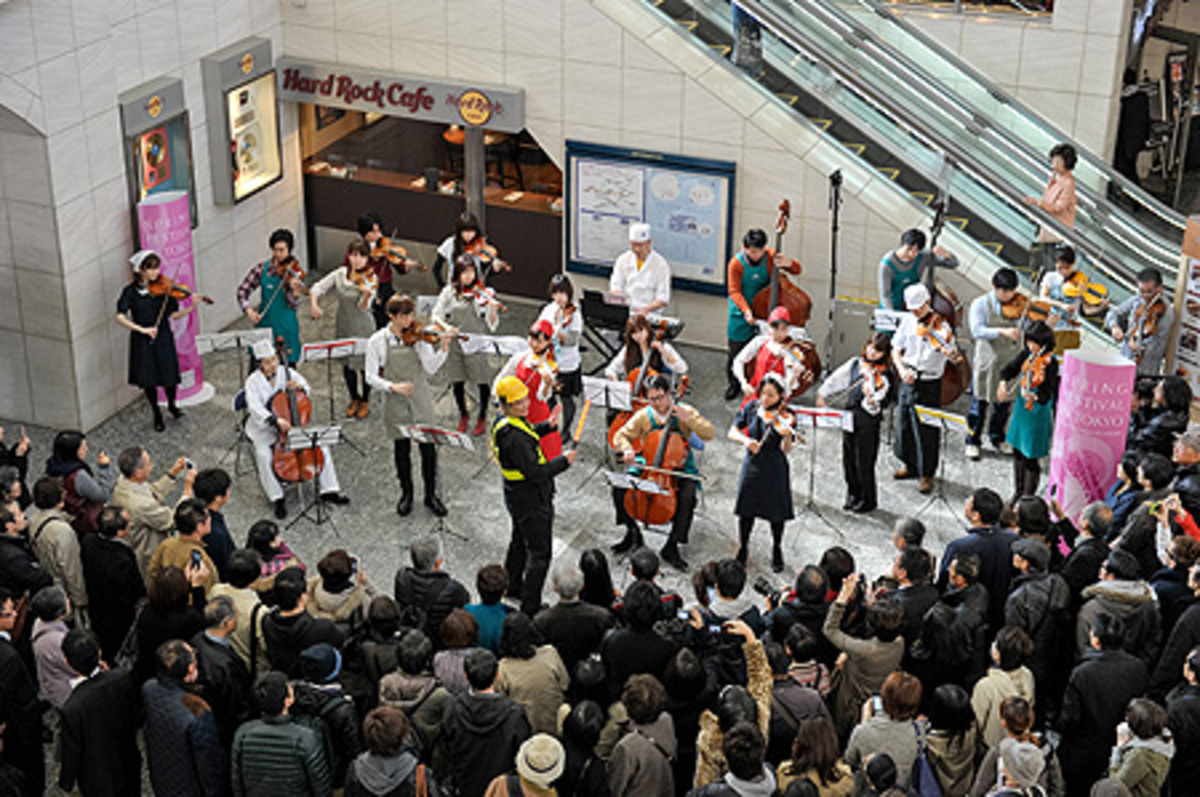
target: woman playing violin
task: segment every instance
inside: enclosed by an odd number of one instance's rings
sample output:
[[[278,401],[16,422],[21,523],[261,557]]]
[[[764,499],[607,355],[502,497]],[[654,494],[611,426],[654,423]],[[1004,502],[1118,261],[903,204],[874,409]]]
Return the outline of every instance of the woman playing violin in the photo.
[[[675,383],[688,372],[688,364],[672,345],[660,339],[645,316],[631,314],[626,323],[623,347],[613,358],[605,369],[606,378],[613,380],[624,379],[638,370],[639,378],[635,398],[642,398],[645,393],[645,381],[653,373],[667,375]]]
[[[435,325],[447,331],[466,335],[468,350],[463,348],[463,341],[457,338],[451,343],[446,368],[459,413],[458,432],[465,433],[470,425],[465,387],[468,382],[478,389],[477,419],[472,433],[477,437],[486,431],[486,417],[490,394],[491,377],[495,368],[492,356],[487,350],[474,347],[469,339],[473,335],[486,335],[495,331],[499,322],[500,304],[479,281],[475,259],[468,254],[462,254],[454,263],[450,282],[442,289],[432,312],[432,319]]]
[[[857,513],[866,513],[877,509],[877,492],[875,470],[879,447],[883,409],[896,397],[895,376],[890,366],[892,342],[886,333],[879,332],[874,334],[864,347],[860,355],[849,360],[832,373],[821,385],[816,403],[818,407],[825,407],[831,395],[846,394],[845,407],[853,413],[853,429],[843,431],[842,464],[847,491],[843,509]]]
[[[998,387],[998,397],[1003,401],[1013,398],[1013,409],[1006,439],[1014,451],[1015,498],[1036,494],[1041,472],[1039,460],[1049,454],[1053,428],[1053,407],[1058,391],[1058,365],[1054,356],[1055,340],[1053,331],[1044,322],[1034,322],[1025,333],[1025,346],[1019,354],[1001,369],[1001,378],[1009,382],[1016,380],[1015,388],[1003,383]]]
[[[310,290],[310,308],[313,319],[321,319],[322,313],[317,300],[332,289],[338,298],[335,333],[337,338],[368,338],[376,331],[372,308],[379,289],[376,274],[370,263],[368,246],[362,239],[356,239],[347,246],[343,268],[335,269],[314,284]],[[365,378],[363,355],[356,355],[343,362],[342,371],[350,399],[345,417],[364,419],[369,415],[370,387]]]
[[[158,388],[162,388],[167,397],[168,410],[174,419],[183,415],[176,405],[176,386],[181,381],[173,332],[169,322],[184,317],[196,309],[198,302],[193,302],[181,309],[178,301],[170,292],[152,293],[151,287],[167,279],[161,275],[161,258],[153,250],[140,250],[129,259],[134,272],[131,283],[124,288],[118,302],[117,323],[130,330],[128,382],[142,389],[153,413],[154,429],[161,432],[166,428],[158,401]]]
[[[795,434],[795,418],[786,406],[786,399],[790,392],[783,377],[776,372],[767,372],[758,386],[757,395],[739,410],[728,433],[728,439],[747,448],[740,473],[734,513],[738,517],[739,545],[736,557],[741,564],[746,565],[751,534],[756,518],[762,518],[770,524],[772,537],[772,568],[775,573],[783,572],[785,565],[782,550],[782,541],[785,523],[794,517],[788,458]]]
[[[799,388],[808,368],[801,353],[797,351],[797,339],[793,338],[789,311],[784,307],[775,307],[768,317],[769,332],[757,336],[738,352],[733,361],[732,374],[738,381],[747,400],[753,396],[766,373],[774,372],[782,376],[787,387],[789,396]],[[800,340],[807,340],[806,330],[799,328]]]
[[[572,282],[566,274],[558,273],[551,278],[548,289],[551,301],[544,306],[538,320],[548,320],[554,328],[554,353],[559,367],[557,392],[563,406],[561,429],[570,432],[575,414],[575,400],[582,392],[581,356],[579,343],[583,332],[582,312],[573,303],[574,290]]]
[[[554,328],[547,320],[537,320],[528,332],[528,350],[514,354],[500,370],[496,377],[493,388],[506,376],[515,376],[528,388],[530,404],[527,419],[534,426],[550,419],[558,368],[553,352]],[[540,444],[546,458],[550,460],[562,454],[562,436],[557,428],[540,438]]]
[[[443,241],[437,248],[438,256],[433,268],[434,275],[440,289],[446,281],[445,274],[462,254],[467,253],[475,257],[478,280],[487,285],[493,273],[511,271],[511,267],[499,257],[495,247],[488,243],[484,237],[477,218],[472,213],[463,213],[456,222],[454,234]]]
[[[245,314],[256,326],[271,329],[273,339],[283,338],[288,356],[289,364],[296,364],[302,352],[296,308],[307,289],[303,284],[304,272],[293,255],[294,236],[290,230],[280,228],[271,233],[269,242],[272,252],[271,258],[252,267],[237,289],[238,302]],[[256,288],[260,294],[257,307],[252,307],[250,298]]]
[[[357,231],[368,246],[370,267],[374,272],[378,286],[371,307],[376,330],[389,322],[386,310],[386,303],[394,292],[393,283],[393,268],[402,275],[421,265],[416,261],[407,257],[403,250],[393,250],[388,240],[384,236],[380,216],[373,212],[366,212],[358,217],[356,224]],[[343,266],[348,266],[348,258],[343,261]]]

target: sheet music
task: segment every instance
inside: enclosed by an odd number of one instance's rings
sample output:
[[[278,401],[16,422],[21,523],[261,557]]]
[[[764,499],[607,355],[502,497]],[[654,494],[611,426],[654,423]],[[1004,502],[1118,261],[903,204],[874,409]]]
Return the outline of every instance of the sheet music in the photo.
[[[250,347],[259,340],[270,340],[272,332],[269,328],[255,328],[253,329],[231,332],[205,333],[196,335],[195,342],[197,353],[201,355],[213,352]]]
[[[497,353],[508,356],[524,351],[527,343],[523,337],[509,335],[501,336],[494,336],[472,333],[466,339],[461,341],[462,347],[465,354],[488,353]]]
[[[919,423],[939,427],[949,432],[960,432],[964,434],[969,434],[970,430],[965,416],[944,411],[940,409],[918,405],[914,407]]]
[[[638,478],[629,474],[605,470],[602,474],[611,487],[618,489],[634,490],[653,495],[662,495],[668,493],[655,482]]]
[[[883,308],[876,308],[874,314],[874,328],[876,331],[889,332],[896,330],[907,311],[891,310]]]
[[[431,443],[435,445],[466,449],[474,452],[474,445],[469,435],[435,427],[414,425],[412,426],[401,426],[398,430],[402,439],[406,438],[414,440],[419,443]]]
[[[356,355],[365,354],[367,346],[367,338],[349,338],[343,339],[303,344],[300,362],[320,362],[325,360],[346,358]]]
[[[631,387],[628,382],[621,380],[608,380],[600,377],[582,376],[584,398],[596,406],[619,410],[630,410],[632,406],[631,398],[632,394]]]
[[[304,428],[293,428],[289,430],[286,439],[286,447],[288,451],[297,451],[311,448],[314,443],[318,446],[334,445],[341,442],[342,434],[340,426],[312,426]]]
[[[792,405],[788,407],[797,417],[797,425],[812,428],[829,428],[840,429],[844,431],[853,431],[853,413],[849,411],[832,409],[811,408]]]

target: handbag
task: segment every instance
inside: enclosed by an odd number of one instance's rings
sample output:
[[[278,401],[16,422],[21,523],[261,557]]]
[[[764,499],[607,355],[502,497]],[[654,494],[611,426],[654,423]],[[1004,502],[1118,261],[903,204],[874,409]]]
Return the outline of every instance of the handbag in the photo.
[[[920,797],[942,797],[942,790],[934,769],[927,756],[925,740],[918,724],[914,719],[913,726],[918,745],[918,753],[913,765],[913,769],[911,778],[912,788]]]
[[[138,645],[137,632],[140,618],[148,603],[148,598],[140,598],[136,605],[134,616],[126,635],[112,661],[113,666],[118,669],[132,670],[137,660],[138,654]]]

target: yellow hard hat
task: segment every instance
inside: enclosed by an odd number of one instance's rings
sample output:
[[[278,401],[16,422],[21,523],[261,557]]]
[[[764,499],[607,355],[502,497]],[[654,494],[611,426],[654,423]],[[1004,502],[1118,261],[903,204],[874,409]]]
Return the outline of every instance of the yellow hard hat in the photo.
[[[527,386],[519,379],[516,376],[508,375],[501,378],[498,382],[496,389],[496,395],[508,405],[521,400],[528,396],[529,391]]]

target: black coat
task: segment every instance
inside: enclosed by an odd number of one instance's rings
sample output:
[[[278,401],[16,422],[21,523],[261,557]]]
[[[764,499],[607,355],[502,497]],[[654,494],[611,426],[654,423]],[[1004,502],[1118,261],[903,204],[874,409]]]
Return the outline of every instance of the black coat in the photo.
[[[1171,793],[1181,795],[1191,793],[1200,782],[1200,755],[1195,754],[1200,750],[1200,685],[1185,685],[1174,690],[1167,698],[1168,725],[1174,738],[1177,754],[1172,760],[1169,779],[1172,786]]]
[[[1151,679],[1149,694],[1152,698],[1161,701],[1169,691],[1182,681],[1182,666],[1189,652],[1200,643],[1200,601],[1191,605],[1179,618],[1168,638]]]
[[[1082,590],[1098,581],[1100,567],[1109,555],[1109,547],[1103,539],[1091,537],[1081,537],[1072,553],[1068,556],[1059,572],[1066,582],[1071,593],[1073,606],[1077,607],[1082,603],[1081,596]]]
[[[1175,480],[1172,491],[1178,494],[1183,508],[1194,517],[1200,517],[1200,463],[1177,467]]]
[[[597,606],[580,601],[560,602],[556,605],[545,609],[536,615],[533,622],[541,635],[544,643],[552,645],[558,652],[568,673],[573,673],[575,665],[589,655],[598,652],[605,633],[612,628],[614,621],[613,613]]]
[[[151,781],[155,794],[177,797],[222,797],[230,793],[227,745],[222,744],[210,707],[199,697],[184,690],[180,683],[172,679],[153,678],[141,687],[146,717],[145,730],[146,749]]]
[[[1034,640],[1035,652],[1027,664],[1041,688],[1045,686],[1045,680],[1055,665],[1070,658],[1073,628],[1071,622],[1069,589],[1060,575],[1043,572],[1030,572],[1019,576],[1013,581],[1013,589],[1005,604],[1005,624],[1021,627]]]
[[[99,640],[104,658],[110,662],[118,651],[134,620],[137,602],[146,595],[145,585],[138,567],[135,555],[131,548],[121,540],[105,538],[98,534],[84,535],[81,545],[81,558],[88,598],[88,612],[92,627]]]
[[[677,644],[652,630],[640,631],[629,629],[618,629],[607,636],[602,643],[601,652],[610,698],[614,701],[618,700],[624,685],[630,674],[650,674],[662,680],[667,666],[678,650]]]
[[[38,698],[38,687],[15,646],[6,639],[0,638],[0,722],[7,725],[4,734],[4,760],[18,768],[24,775],[24,794],[28,797],[41,797],[45,778],[44,753],[41,740],[42,706]]]
[[[802,686],[790,677],[786,676],[774,681],[772,690],[768,744],[766,759],[773,769],[785,760],[790,760],[799,722],[805,719],[816,717],[830,717],[830,713],[821,696],[815,689]]]
[[[1011,547],[1018,537],[1013,532],[992,527],[970,529],[966,535],[951,541],[947,546],[943,555],[937,588],[944,591],[948,583],[948,567],[950,562],[959,555],[974,554],[980,557],[980,574],[979,581],[987,590],[991,603],[988,619],[990,627],[998,628],[1003,624],[1006,598],[1013,575]]]
[[[1127,442],[1127,449],[1136,449],[1139,454],[1158,453],[1170,460],[1172,456],[1176,435],[1186,431],[1188,423],[1188,413],[1165,410],[1153,416],[1148,422],[1131,430]]]
[[[1130,699],[1144,694],[1148,680],[1146,666],[1141,660],[1121,650],[1090,652],[1072,671],[1064,694],[1058,728],[1062,735],[1060,751],[1064,778],[1074,788],[1081,787],[1084,794],[1091,783],[1106,775],[1110,751],[1116,740],[1116,728],[1123,718]]]
[[[252,700],[250,675],[245,664],[229,645],[216,641],[202,632],[191,638],[191,644],[197,656],[199,693],[212,709],[213,718],[223,745],[227,748],[232,744],[233,736],[240,724],[251,717]]]
[[[148,607],[142,612],[137,621],[135,634],[138,648],[137,657],[131,673],[138,688],[155,674],[157,669],[157,650],[163,643],[173,640],[189,640],[204,629],[204,618],[199,610],[189,605],[178,609],[161,611]],[[204,605],[201,597],[198,605]],[[198,590],[202,596],[202,590]]]
[[[1167,638],[1180,616],[1194,602],[1195,597],[1188,585],[1188,570],[1178,568],[1163,568],[1155,573],[1150,583],[1156,595],[1161,619],[1161,631],[1163,639]]]
[[[405,566],[398,570],[394,579],[394,596],[408,618],[407,622],[425,633],[434,643],[436,649],[441,650],[440,625],[454,608],[461,608],[471,599],[466,588],[443,571],[425,572]]]
[[[84,797],[136,797],[141,794],[141,757],[136,741],[137,731],[141,723],[141,698],[128,672],[121,670],[109,670],[100,672],[75,688],[62,707],[60,743],[62,759],[59,784],[62,789],[68,791],[79,784]]]
[[[300,675],[297,668],[300,653],[311,645],[326,642],[340,649],[344,642],[344,634],[333,621],[323,618],[317,618],[305,611],[291,616],[283,616],[277,608],[265,615],[261,622],[268,660],[272,669],[281,671],[294,677]]]
[[[888,594],[904,611],[904,623],[902,633],[906,643],[906,656],[912,648],[921,637],[926,613],[938,600],[940,596],[939,590],[931,584],[924,584],[903,587]]]
[[[447,707],[442,726],[442,736],[446,751],[447,773],[439,773],[439,781],[455,789],[462,795],[482,795],[493,778],[511,770],[519,747],[531,735],[530,726],[520,705],[497,693],[479,694],[472,692],[456,696]]]
[[[1157,538],[1158,520],[1147,511],[1149,504],[1165,499],[1169,493],[1169,488],[1144,493],[1142,501],[1131,513],[1125,528],[1112,546],[1114,550],[1118,549],[1126,551],[1138,559],[1140,578],[1148,580],[1163,566],[1157,555]]]
[[[946,683],[956,683],[969,690],[987,670],[989,659],[987,614],[989,610],[990,600],[982,584],[974,584],[962,589],[949,591],[926,613],[922,636],[912,653],[927,693],[931,693],[936,686]]]
[[[824,635],[822,630],[829,607],[828,603],[822,602],[816,605],[802,602],[799,598],[792,598],[766,615],[766,623],[770,640],[783,645],[793,624],[800,623],[809,629],[818,641],[818,648],[814,659],[832,669],[839,652]]]
[[[42,588],[53,584],[53,576],[41,566],[27,538],[23,533],[13,536],[0,532],[0,584],[7,587],[19,596],[26,594],[32,595]]]
[[[365,748],[362,740],[358,715],[353,702],[343,694],[340,688],[324,689],[306,682],[292,682],[296,701],[290,710],[290,714],[297,717],[304,715],[320,719],[324,726],[332,755],[329,765],[333,785],[335,789],[343,787],[348,766]]]

